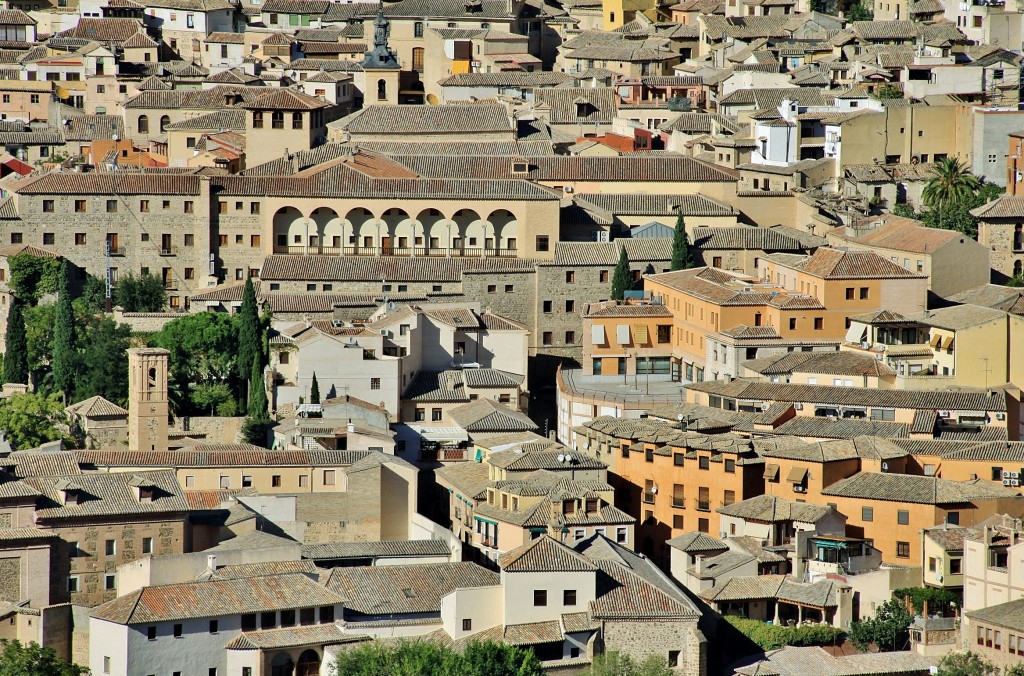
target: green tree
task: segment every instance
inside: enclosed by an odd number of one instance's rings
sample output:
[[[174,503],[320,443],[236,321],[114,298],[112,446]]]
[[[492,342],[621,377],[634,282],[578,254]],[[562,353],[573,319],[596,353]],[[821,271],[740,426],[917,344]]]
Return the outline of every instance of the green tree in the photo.
[[[13,293],[26,303],[30,305],[35,305],[41,296],[49,293],[53,293],[57,291],[61,269],[61,259],[36,256],[24,252],[18,254],[9,260],[9,264],[11,273],[9,286]]]
[[[201,414],[204,410],[209,411],[208,404],[204,407],[193,401],[191,394],[193,387],[204,384],[226,383],[239,395],[239,383],[250,375],[251,363],[246,365],[243,373],[235,356],[238,348],[238,327],[231,317],[223,313],[201,312],[180,317],[166,324],[162,330],[152,336],[149,341],[150,346],[164,348],[170,350],[170,390],[176,394],[171,401],[176,414]]]
[[[59,425],[66,424],[66,418],[63,412],[64,406],[59,393],[54,393],[47,396],[37,393],[26,393],[13,395],[0,401],[0,430],[4,431],[7,439],[11,442],[15,449],[25,449],[37,447],[43,443],[60,439],[62,435],[58,429]]]
[[[623,300],[626,291],[630,289],[631,285],[631,275],[628,257],[624,246],[620,246],[619,258],[613,274],[611,285],[611,300]]]
[[[532,676],[544,673],[538,659],[531,650],[492,641],[470,641],[458,660],[461,664],[457,673],[461,676]]]
[[[58,283],[58,296],[53,326],[52,371],[54,389],[62,394],[65,404],[73,394],[74,382],[77,366],[77,357],[75,345],[75,320],[69,283],[67,261],[62,261]]]
[[[119,404],[123,404],[127,401],[128,387],[128,364],[127,351],[131,346],[131,328],[125,324],[118,324],[109,317],[99,315],[90,318],[83,328],[82,334],[79,339],[80,349],[78,361],[79,366],[73,378],[74,401],[79,401],[97,395]]]
[[[936,163],[932,168],[928,179],[922,192],[922,198],[925,205],[933,209],[940,210],[948,208],[954,204],[969,202],[980,187],[980,182],[969,170],[966,164],[956,157],[947,157]]]
[[[873,92],[874,97],[881,100],[899,99],[903,98],[903,94],[902,90],[890,83],[884,84]]]
[[[873,13],[865,7],[859,1],[849,7],[847,11],[847,18],[849,22],[866,21],[873,21]]]
[[[147,272],[137,277],[130,273],[119,279],[113,295],[114,304],[120,307],[127,312],[157,312],[164,309],[166,301],[166,291],[162,279],[152,274]]]
[[[244,369],[246,373],[257,360],[262,367],[263,363],[262,332],[253,282],[250,276],[246,281],[243,293],[242,305],[236,316],[236,321],[238,328],[238,339],[237,358],[240,370]]]
[[[319,386],[317,378],[315,371],[314,371],[312,376],[312,380],[310,394],[310,404],[320,404],[321,402]]]
[[[56,304],[46,304],[33,306],[23,307],[24,321],[26,329],[28,364],[29,372],[34,375],[35,381],[40,382],[47,378],[50,365],[52,361],[53,329],[56,313]]]
[[[16,640],[12,641],[4,639],[0,641],[3,647],[0,657],[0,676],[77,676],[88,673],[88,668],[60,660],[53,649],[48,647],[44,648],[34,641],[26,645]]]
[[[677,217],[673,236],[671,266],[671,271],[694,268],[693,255],[689,245],[688,235],[685,228],[684,218],[681,212]]]
[[[250,393],[248,413],[251,418],[262,420],[268,419],[268,401],[262,367],[258,360],[253,362],[251,376],[249,382]]]
[[[74,300],[74,304],[76,316],[82,316],[95,314],[105,311],[105,298],[106,290],[104,280],[92,275],[87,275],[85,280],[82,285],[80,294]]]
[[[986,676],[997,673],[996,667],[990,662],[971,652],[951,652],[944,656],[940,662],[936,674],[940,676]]]
[[[205,410],[209,409],[210,415],[229,417],[238,415],[238,409],[234,394],[225,382],[196,385],[192,390],[192,402],[197,406]]]
[[[3,372],[4,382],[28,384],[28,350],[25,321],[22,309],[22,302],[16,297],[12,299],[9,314],[6,335],[6,351],[4,355]]]
[[[1007,281],[1005,285],[1008,287],[1016,288],[1020,288],[1024,287],[1024,275],[1019,275],[1014,277]]]
[[[952,612],[956,606],[962,605],[962,594],[947,589],[928,587],[899,588],[892,592],[893,599],[900,599],[909,598],[916,613],[922,613],[924,609],[924,602],[928,604],[929,612],[936,613]]]
[[[848,636],[852,643],[860,650],[866,650],[871,644],[875,645],[880,652],[885,652],[902,650],[907,646],[909,638],[909,625],[913,619],[902,602],[894,599],[886,602],[878,607],[873,618],[867,620],[852,622]]]

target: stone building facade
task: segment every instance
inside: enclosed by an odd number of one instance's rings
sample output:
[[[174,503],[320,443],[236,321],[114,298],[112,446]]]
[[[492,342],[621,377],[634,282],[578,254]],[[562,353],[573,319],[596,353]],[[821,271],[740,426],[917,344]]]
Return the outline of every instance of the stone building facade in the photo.
[[[1024,276],[1024,197],[1016,196],[1003,196],[998,199],[975,209],[971,213],[979,219],[978,230],[978,242],[991,250],[991,264],[994,282],[1002,283],[1011,278]]]

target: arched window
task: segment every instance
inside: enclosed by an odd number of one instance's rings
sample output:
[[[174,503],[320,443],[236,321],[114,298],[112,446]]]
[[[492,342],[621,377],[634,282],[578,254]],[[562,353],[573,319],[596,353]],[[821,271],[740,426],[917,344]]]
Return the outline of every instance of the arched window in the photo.
[[[379,79],[377,83],[377,96],[378,100],[387,100],[387,82],[383,79]]]
[[[168,115],[163,115],[160,119],[160,131],[162,134],[165,130],[166,126],[170,124],[170,119]]]
[[[1013,273],[1013,277],[1020,277],[1024,276],[1024,261],[1018,260],[1014,262]]]
[[[149,134],[149,123],[147,115],[140,115],[138,119],[138,132],[141,134]]]
[[[157,369],[151,367],[148,371],[148,386],[151,388],[155,388],[157,384]]]

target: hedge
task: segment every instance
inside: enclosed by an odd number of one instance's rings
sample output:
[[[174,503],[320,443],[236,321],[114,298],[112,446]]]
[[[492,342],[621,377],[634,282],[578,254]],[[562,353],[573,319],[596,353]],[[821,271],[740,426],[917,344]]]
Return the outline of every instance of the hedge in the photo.
[[[726,616],[725,620],[733,627],[765,651],[774,650],[787,646],[818,646],[839,644],[845,640],[845,634],[841,629],[826,625],[801,625],[794,627],[787,627],[739,617]]]

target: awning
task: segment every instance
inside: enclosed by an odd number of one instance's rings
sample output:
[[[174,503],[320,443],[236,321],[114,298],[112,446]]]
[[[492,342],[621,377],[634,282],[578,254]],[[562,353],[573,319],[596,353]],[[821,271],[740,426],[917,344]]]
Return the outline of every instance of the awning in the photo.
[[[616,336],[618,344],[623,345],[628,345],[630,342],[630,333],[628,325],[616,325]]]
[[[806,468],[800,467],[792,467],[787,477],[787,482],[798,483],[802,483],[808,473]]]
[[[474,520],[484,522],[495,526],[499,525],[497,521],[490,519],[478,516],[474,514]]]
[[[954,336],[951,335],[943,337],[941,345],[941,349],[947,349],[947,350],[951,348],[954,341]]]
[[[779,472],[779,465],[775,464],[768,464],[766,466],[763,478],[767,480],[773,481],[777,479]]]
[[[858,343],[866,341],[867,333],[867,327],[862,325],[852,324],[850,328],[847,331],[845,338],[845,342],[850,343]]]
[[[933,347],[937,347],[941,343],[942,339],[942,335],[937,333],[930,336],[930,343]]]
[[[592,336],[591,341],[593,345],[603,345],[606,343],[605,328],[603,324],[592,324]]]
[[[643,324],[634,325],[634,332],[635,342],[639,344],[646,343],[648,342],[648,329],[647,325]]]
[[[422,428],[419,432],[420,436],[426,440],[435,442],[458,441],[468,441],[468,435],[466,431],[460,428]]]

